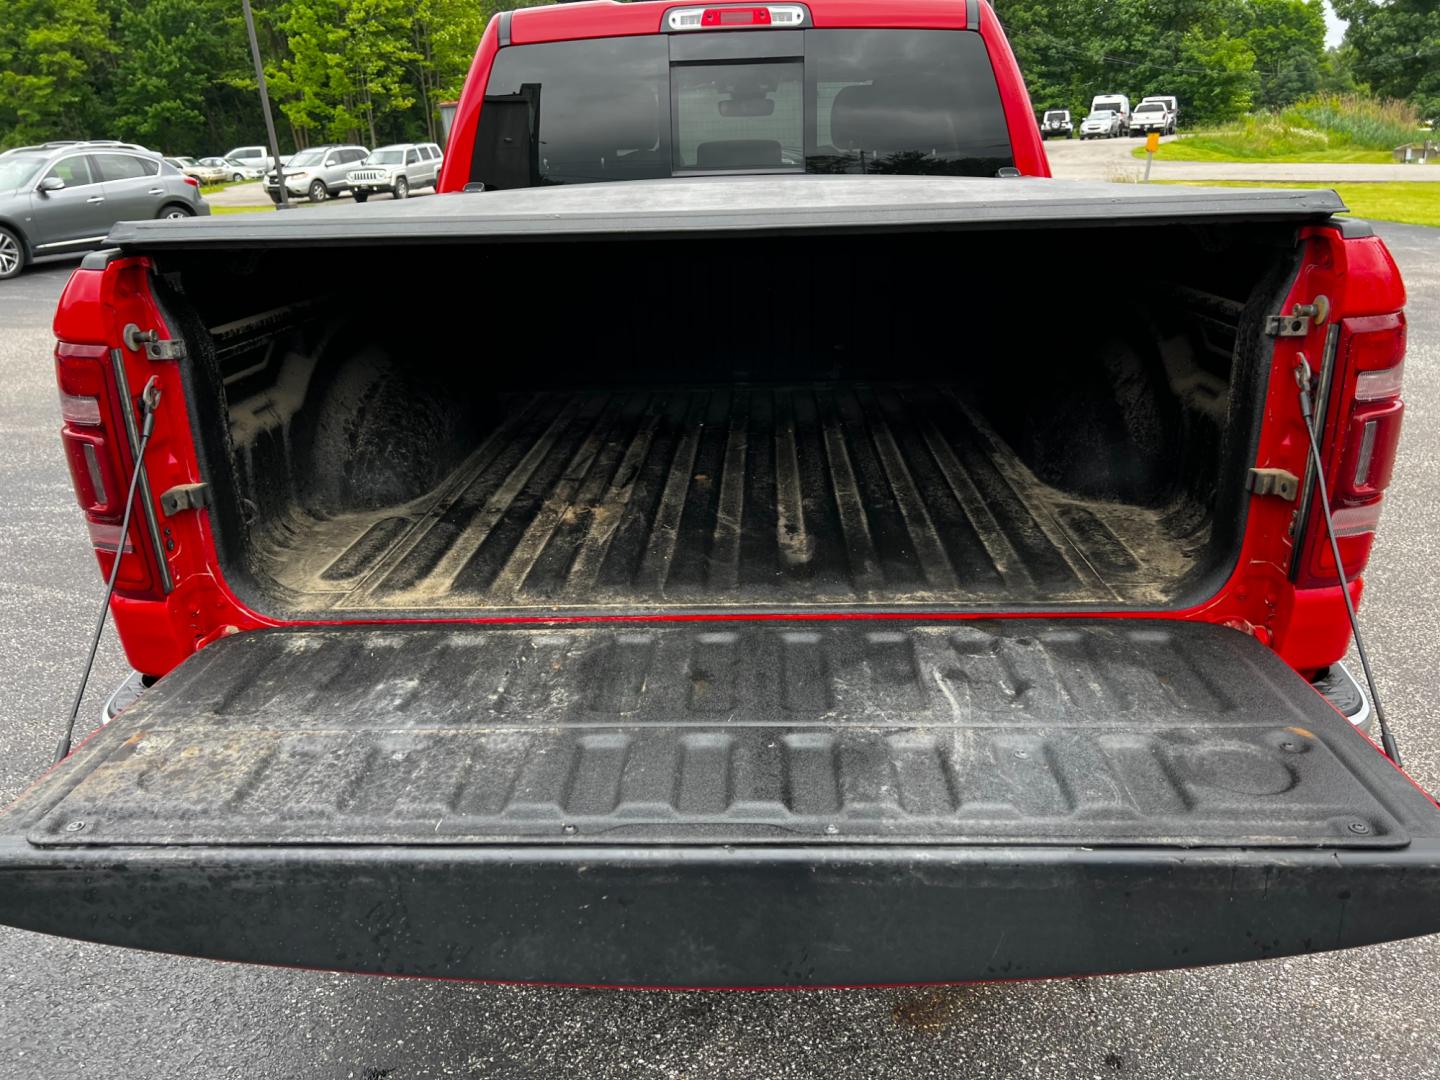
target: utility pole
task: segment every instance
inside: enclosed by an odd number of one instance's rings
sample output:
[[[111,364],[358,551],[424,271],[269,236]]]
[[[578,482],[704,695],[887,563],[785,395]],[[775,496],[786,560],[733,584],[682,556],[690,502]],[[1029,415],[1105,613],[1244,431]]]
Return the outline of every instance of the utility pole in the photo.
[[[255,69],[273,163],[276,173],[279,195],[277,210],[291,209],[278,147],[278,141],[272,115],[250,0],[242,0],[243,12]]]

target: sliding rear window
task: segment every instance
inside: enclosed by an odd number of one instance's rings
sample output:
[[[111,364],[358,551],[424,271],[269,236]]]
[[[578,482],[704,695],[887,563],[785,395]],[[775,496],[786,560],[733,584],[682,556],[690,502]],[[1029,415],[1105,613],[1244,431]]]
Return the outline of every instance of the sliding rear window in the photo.
[[[680,36],[654,35],[516,46],[500,50],[491,74],[477,130],[471,178],[488,189],[735,172],[892,173],[991,177],[1014,162],[992,67],[979,35],[964,31],[868,30],[804,30]]]

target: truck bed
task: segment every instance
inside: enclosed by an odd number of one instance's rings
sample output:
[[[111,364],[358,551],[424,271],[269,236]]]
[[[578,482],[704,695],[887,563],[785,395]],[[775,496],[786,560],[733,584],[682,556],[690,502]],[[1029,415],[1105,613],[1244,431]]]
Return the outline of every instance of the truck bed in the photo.
[[[1070,497],[1036,478],[953,386],[829,382],[787,386],[635,387],[511,394],[502,401],[503,423],[431,496],[399,509],[292,520],[264,554],[274,576],[305,609],[531,608],[549,604],[568,610],[656,605],[1007,604],[1160,603],[1196,562],[1208,533],[1205,516],[1187,505],[1144,507]]]
[[[1204,599],[1233,567],[1270,340],[1260,326],[1289,280],[1295,227],[1339,205],[1328,192],[1154,195],[1099,185],[916,178],[795,177],[485,193],[298,219],[294,230],[122,227],[116,237],[148,254],[175,291],[166,304],[192,351],[184,365],[212,494],[209,511],[226,577],[250,605],[285,618],[303,613],[653,614],[661,611],[1174,609]],[[1151,252],[1150,274],[1123,309],[1090,284],[1130,274],[1135,245]],[[415,278],[376,272],[390,265],[426,266]],[[1114,213],[1119,202],[1147,216],[1151,229]],[[747,218],[762,237],[732,232],[731,213]],[[1005,228],[1005,215],[1055,228]]]

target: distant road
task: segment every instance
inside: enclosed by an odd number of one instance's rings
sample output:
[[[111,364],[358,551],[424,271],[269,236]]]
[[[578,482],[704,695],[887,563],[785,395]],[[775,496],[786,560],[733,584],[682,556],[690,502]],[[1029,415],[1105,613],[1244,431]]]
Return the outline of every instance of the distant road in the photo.
[[[1406,181],[1423,182],[1440,182],[1440,165],[1287,163],[1199,162],[1166,160],[1163,144],[1173,141],[1173,137],[1166,137],[1156,156],[1151,176],[1157,180],[1307,182],[1325,183]],[[1131,152],[1141,140],[1123,138],[1082,142],[1077,138],[1069,140],[1049,140],[1045,144],[1054,175],[1061,178],[1105,181],[1138,179],[1144,172],[1144,162],[1131,157]]]

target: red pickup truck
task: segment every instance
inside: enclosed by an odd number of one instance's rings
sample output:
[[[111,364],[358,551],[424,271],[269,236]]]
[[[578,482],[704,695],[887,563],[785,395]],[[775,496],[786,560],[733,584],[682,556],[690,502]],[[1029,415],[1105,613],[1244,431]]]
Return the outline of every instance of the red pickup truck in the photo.
[[[144,691],[0,816],[0,922],[95,941],[224,959],[437,977],[637,986],[801,986],[947,982],[1190,966],[1351,946],[1440,931],[1440,809],[1362,735],[1356,688],[1337,673],[1351,636],[1318,495],[1324,478],[1348,585],[1357,600],[1400,433],[1404,290],[1387,248],[1329,192],[1117,186],[1051,181],[1031,108],[999,21],[984,0],[685,5],[603,0],[500,14],[487,28],[455,119],[438,199],[280,215],[121,224],[69,281],[55,322],[65,450],[102,573],[121,560],[111,611]],[[1123,321],[1091,294],[1119,279],[1144,298]],[[1324,470],[1312,469],[1299,379],[1315,403]],[[123,531],[127,484],[138,465],[133,522]]]

